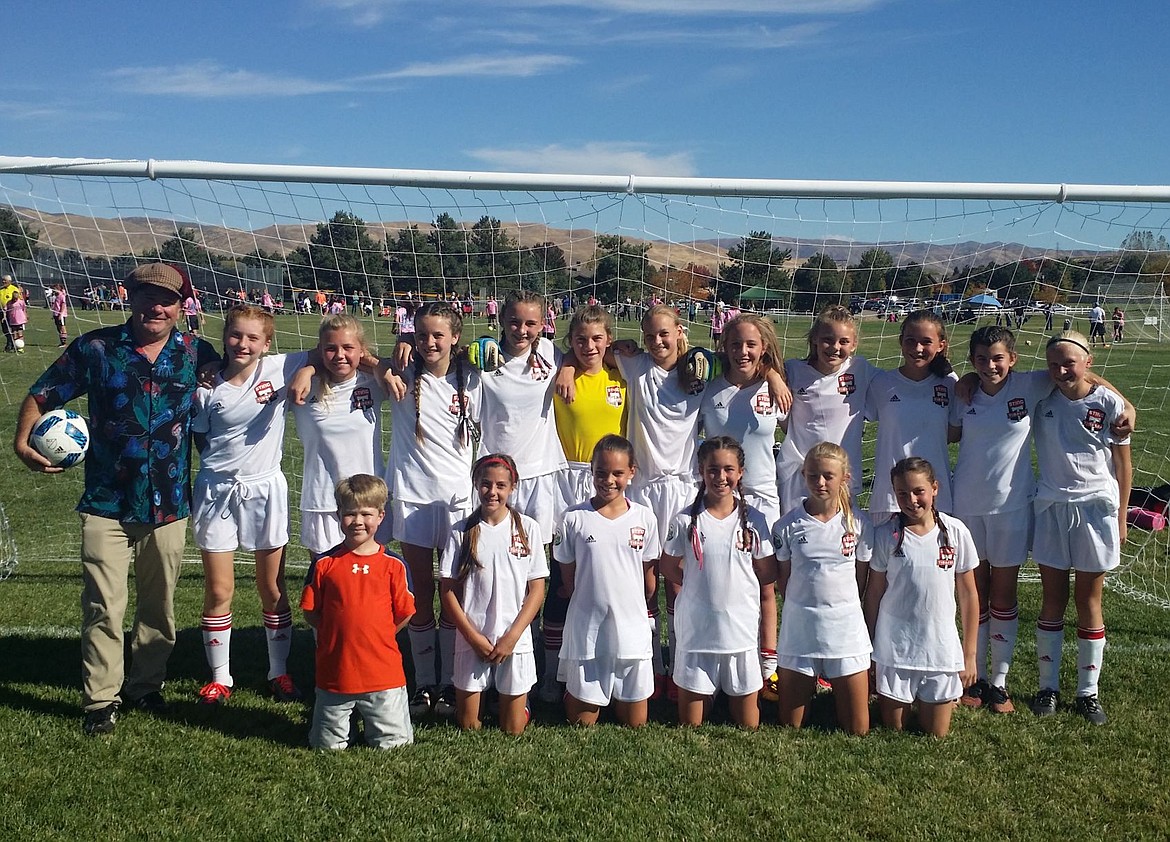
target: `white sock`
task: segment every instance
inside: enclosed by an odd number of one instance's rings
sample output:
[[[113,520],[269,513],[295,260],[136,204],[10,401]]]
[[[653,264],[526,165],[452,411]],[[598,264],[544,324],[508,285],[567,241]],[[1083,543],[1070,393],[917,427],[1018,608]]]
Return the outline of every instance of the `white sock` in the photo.
[[[283,613],[274,613],[262,612],[265,629],[269,662],[268,681],[287,673],[287,662],[291,647],[292,633],[292,614],[291,609]]]
[[[422,627],[408,626],[411,649],[414,666],[416,688],[421,688],[437,685],[435,661],[435,652],[437,644],[436,626],[432,622]]]
[[[977,634],[977,648],[976,652],[977,678],[986,681],[988,677],[987,668],[987,659],[989,644],[989,613],[980,613]]]
[[[1077,628],[1078,659],[1077,657],[1078,674],[1077,696],[1090,696],[1097,695],[1099,678],[1103,663],[1103,653],[1105,645],[1105,628],[1095,629]]]
[[[444,621],[440,621],[438,632],[440,659],[440,685],[453,685],[453,667],[456,630],[455,626]]]
[[[1036,639],[1039,679],[1039,689],[1059,690],[1059,675],[1064,626],[1063,620],[1055,621],[1038,620],[1037,625]]]
[[[201,628],[206,658],[212,673],[211,681],[229,687],[234,686],[230,670],[230,647],[232,620],[233,615],[229,613],[221,616],[202,616]]]
[[[1006,680],[1012,661],[1018,634],[1018,606],[1014,606],[1008,612],[992,611],[989,623],[990,638],[991,668],[990,683],[997,687],[1006,688]]]

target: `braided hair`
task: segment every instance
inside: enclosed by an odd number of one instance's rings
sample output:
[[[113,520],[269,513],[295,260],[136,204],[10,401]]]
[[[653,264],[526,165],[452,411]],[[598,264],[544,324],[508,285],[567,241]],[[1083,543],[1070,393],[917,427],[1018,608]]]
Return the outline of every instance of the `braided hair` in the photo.
[[[910,474],[922,474],[932,486],[937,484],[936,474],[931,463],[920,457],[913,456],[900,459],[890,471],[891,483]],[[932,502],[931,512],[939,531],[939,546],[943,548],[952,547],[947,528],[938,511]],[[894,550],[895,554],[900,552],[904,539],[907,522],[904,514],[899,508],[898,517],[898,530],[897,543]]]
[[[508,312],[518,304],[531,304],[536,305],[542,321],[547,309],[547,301],[543,295],[533,290],[520,289],[508,292],[503,305],[501,317],[501,326],[506,319]],[[529,370],[543,369],[547,366],[538,353],[541,338],[538,334],[536,339],[530,343],[529,355],[527,365]]]
[[[742,445],[733,437],[722,435],[708,438],[700,445],[697,456],[697,461],[700,467],[718,451],[725,450],[734,453],[738,465],[741,470],[745,467],[745,456]],[[688,511],[690,518],[688,529],[688,536],[700,571],[703,566],[703,556],[701,540],[697,525],[697,518],[703,509],[706,491],[705,484],[702,484]],[[755,542],[747,521],[747,507],[738,486],[734,491],[735,497],[735,506],[738,512],[740,525],[740,544],[751,552]]]
[[[421,446],[426,439],[421,422],[421,395],[424,367],[417,345],[419,332],[417,326],[424,317],[445,318],[454,341],[461,335],[463,323],[462,316],[455,308],[445,302],[437,301],[422,306],[416,313],[416,351],[412,367],[413,379],[412,394],[415,412],[415,439]],[[466,372],[464,366],[464,352],[456,353],[453,347],[452,360],[456,370],[459,411],[459,421],[457,432],[463,445],[468,447],[477,436],[474,425],[467,413],[467,407],[465,395],[466,383]]]
[[[457,579],[462,582],[474,571],[483,567],[477,556],[480,526],[483,521],[482,507],[477,507],[467,520],[456,569]],[[489,454],[478,459],[473,466],[471,476],[474,484],[478,485],[488,469],[495,467],[504,467],[508,472],[514,488],[518,480],[518,472],[513,458],[505,454]],[[513,540],[518,537],[523,554],[527,555],[532,552],[527,533],[523,526],[520,514],[516,509],[509,506],[508,510],[511,523],[511,535]]]

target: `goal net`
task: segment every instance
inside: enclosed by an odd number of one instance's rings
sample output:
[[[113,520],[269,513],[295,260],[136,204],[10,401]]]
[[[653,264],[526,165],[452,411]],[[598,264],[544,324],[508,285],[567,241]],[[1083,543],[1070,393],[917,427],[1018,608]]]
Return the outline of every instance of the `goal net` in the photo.
[[[157,258],[183,266],[201,293],[206,336],[219,345],[223,309],[244,297],[277,311],[276,352],[314,346],[322,303],[359,315],[370,343],[386,354],[394,341],[395,311],[407,302],[455,298],[472,310],[464,341],[486,332],[485,303],[518,288],[540,290],[554,309],[559,342],[572,309],[594,297],[614,312],[621,335],[633,336],[643,308],[660,300],[677,306],[694,344],[710,344],[710,320],[716,302],[771,314],[787,357],[804,357],[811,314],[829,303],[853,307],[862,323],[861,352],[882,368],[899,366],[898,321],[913,308],[936,308],[948,321],[952,360],[962,373],[972,327],[1001,320],[1017,330],[1021,369],[1042,368],[1044,339],[1068,323],[1087,333],[1089,309],[1100,301],[1106,310],[1108,347],[1096,350],[1094,368],[1123,390],[1139,411],[1139,431],[1133,439],[1134,486],[1155,489],[1170,482],[1170,415],[1167,411],[1166,301],[1170,251],[1170,188],[1021,184],[960,184],[649,178],[294,167],[186,162],[0,158],[0,265],[28,291],[31,314],[27,353],[0,364],[0,401],[11,422],[30,383],[58,354],[58,338],[47,312],[45,291],[62,284],[70,297],[69,336],[122,319],[118,283],[138,262]],[[80,491],[80,471],[47,478],[20,469],[0,475],[0,499],[8,509],[14,544],[23,560],[76,560],[78,537],[70,512]],[[1134,528],[1112,586],[1170,608],[1167,532]],[[286,457],[296,519],[300,448],[290,434]],[[1114,307],[1125,321],[1114,339]],[[872,424],[865,453],[872,454]]]

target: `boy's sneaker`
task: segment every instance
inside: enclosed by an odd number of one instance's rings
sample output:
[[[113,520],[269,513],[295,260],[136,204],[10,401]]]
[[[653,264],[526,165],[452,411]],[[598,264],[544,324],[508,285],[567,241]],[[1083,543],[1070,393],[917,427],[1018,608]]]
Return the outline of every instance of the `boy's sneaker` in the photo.
[[[437,694],[434,687],[425,686],[419,687],[411,697],[408,704],[409,714],[412,719],[421,719],[430,714]]]
[[[85,714],[83,725],[83,731],[88,736],[94,736],[112,733],[115,730],[119,706],[117,702],[113,702],[100,709],[90,711]]]
[[[434,703],[434,711],[437,716],[445,718],[450,718],[454,716],[456,711],[456,695],[454,686],[448,684],[440,687],[437,698]]]
[[[1089,722],[1094,725],[1100,726],[1106,724],[1107,717],[1096,695],[1090,695],[1088,696],[1079,696],[1074,700],[1075,711],[1082,716]]]
[[[978,679],[976,683],[965,689],[960,701],[964,706],[972,708],[980,708],[989,703],[991,686],[986,679]]]
[[[302,695],[289,674],[285,673],[270,680],[268,684],[270,693],[275,701],[281,703],[290,703],[297,702],[302,700]]]
[[[992,713],[1003,714],[1009,714],[1016,711],[1009,695],[1004,688],[992,685],[989,685],[986,693],[983,699],[984,704]]]
[[[158,716],[165,715],[168,711],[168,706],[160,691],[151,691],[142,696],[128,702],[127,707],[131,709],[148,713]]]
[[[232,688],[217,682],[212,682],[203,686],[197,693],[197,703],[201,705],[216,706],[227,703],[232,693]]]
[[[1034,698],[1031,706],[1034,714],[1039,717],[1044,717],[1053,715],[1057,712],[1059,701],[1059,691],[1052,689],[1046,688],[1040,690]]]

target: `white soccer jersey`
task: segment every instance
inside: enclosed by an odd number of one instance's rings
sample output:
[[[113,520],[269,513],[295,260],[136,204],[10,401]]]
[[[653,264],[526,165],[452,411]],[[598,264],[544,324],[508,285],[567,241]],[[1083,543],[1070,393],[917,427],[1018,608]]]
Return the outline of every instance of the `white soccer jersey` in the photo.
[[[562,365],[563,355],[549,340],[541,338],[534,358],[526,353],[511,358],[493,372],[482,374],[482,430],[481,453],[506,453],[515,460],[520,478],[527,479],[561,470],[568,466],[556,430],[553,407],[556,375]]]
[[[1124,403],[1118,394],[1097,384],[1084,399],[1073,401],[1057,390],[1039,404],[1035,420],[1035,439],[1039,470],[1038,501],[1076,503],[1094,500],[1107,500],[1115,509],[1119,504],[1119,490],[1112,457],[1112,445],[1129,445],[1129,438],[1117,439],[1110,431],[1110,427],[1123,413]]]
[[[865,357],[854,355],[847,359],[836,373],[825,376],[805,360],[792,359],[785,362],[786,375],[794,404],[789,412],[787,433],[776,462],[782,509],[786,513],[797,507],[807,492],[801,472],[805,456],[813,446],[823,441],[835,442],[845,449],[852,467],[852,491],[855,496],[861,491],[862,438],[866,395],[871,381],[879,371]]]
[[[700,411],[702,428],[706,436],[727,435],[739,441],[745,451],[745,471],[741,484],[742,491],[773,503],[779,504],[774,448],[777,425],[785,417],[772,399],[767,382],[743,388],[730,383],[721,375],[709,384],[704,392]]]
[[[960,399],[952,400],[950,424],[963,430],[952,482],[953,510],[956,515],[982,515],[1013,511],[1028,506],[1035,495],[1036,484],[1031,462],[1031,444],[1032,418],[1039,402],[1055,388],[1046,371],[1011,372],[998,394],[991,396],[978,387],[969,405]]]
[[[872,526],[863,514],[855,513],[855,527],[860,534],[847,535],[842,513],[825,523],[811,516],[801,506],[787,514],[778,522],[772,537],[777,560],[792,563],[783,602],[777,652],[789,657],[846,658],[867,655],[872,651],[857,585],[856,564],[871,560]]]
[[[946,527],[949,546],[941,547],[939,526],[923,537],[905,530],[901,548],[896,552],[899,527],[897,517],[876,528],[871,570],[887,574],[887,587],[879,606],[873,644],[875,662],[888,667],[938,672],[958,672],[964,668],[962,644],[956,624],[955,575],[976,569],[980,560],[970,533],[958,518],[939,513],[939,518]]]
[[[416,437],[416,420],[413,369],[405,373],[406,393],[403,399],[391,403],[393,430],[387,480],[396,501],[423,504],[441,502],[456,508],[469,505],[472,494],[471,468],[473,461],[473,446],[471,440],[462,438],[459,429],[461,416],[457,373],[454,361],[445,377],[439,378],[424,370],[421,375],[420,415],[424,440],[421,444]],[[472,424],[478,424],[481,404],[481,384],[478,372],[465,365],[463,395],[466,417]]]
[[[193,432],[207,435],[207,446],[200,456],[200,470],[236,476],[266,476],[280,469],[285,431],[286,386],[288,381],[308,361],[307,351],[292,354],[264,356],[260,359],[248,381],[238,386],[226,382],[217,374],[213,388],[198,388],[194,398]]]
[[[690,512],[682,511],[671,520],[663,553],[682,558],[683,584],[675,604],[675,629],[678,651],[690,653],[732,653],[755,649],[758,641],[760,613],[760,586],[752,561],[772,555],[771,536],[765,518],[757,509],[747,509],[748,541],[744,541],[738,508],[725,518],[716,519],[704,507],[695,520],[703,557],[701,565],[696,558],[689,528],[691,521]]]
[[[360,371],[344,383],[330,383],[328,395],[320,394],[318,375],[313,378],[312,392],[304,404],[292,406],[297,433],[305,450],[300,507],[305,512],[336,512],[335,487],[340,480],[359,473],[381,476],[384,472],[381,445],[381,406],[386,396],[380,381],[376,376]]]
[[[627,512],[614,520],[601,515],[588,500],[567,510],[561,525],[553,540],[555,558],[559,563],[575,563],[575,585],[566,614],[560,657],[564,660],[590,660],[601,655],[619,659],[639,660],[651,657],[652,634],[645,601],[645,565],[658,558],[661,549],[656,518],[651,509],[631,501]]]
[[[634,483],[639,484],[667,475],[677,476],[689,481],[697,477],[695,461],[699,410],[703,397],[702,392],[687,394],[680,383],[678,369],[668,371],[656,365],[649,354],[641,353],[631,357],[617,355],[619,369],[627,384],[627,398],[629,402],[628,431],[639,467]]]
[[[549,570],[543,547],[543,537],[537,522],[521,513],[520,518],[527,540],[527,551],[509,516],[496,526],[483,522],[479,523],[476,556],[480,566],[472,571],[463,582],[461,605],[471,624],[494,643],[509,630],[521,611],[529,581],[549,577]],[[457,579],[462,546],[467,534],[467,520],[463,519],[455,525],[441,557],[440,574],[441,578]],[[514,648],[514,653],[529,653],[534,650],[530,629],[526,626]],[[457,635],[456,650],[466,650],[471,648],[462,635]]]
[[[897,370],[880,371],[870,385],[866,401],[866,417],[878,423],[873,485],[869,505],[870,512],[895,512],[899,510],[893,490],[890,471],[899,460],[913,455],[929,461],[934,469],[939,488],[935,507],[942,511],[952,511],[949,457],[947,442],[949,418],[956,376],[941,377],[931,374],[921,381],[910,380]]]

